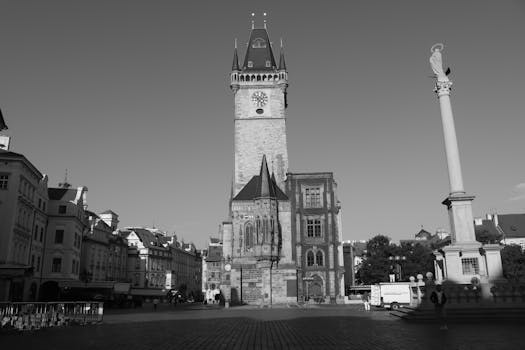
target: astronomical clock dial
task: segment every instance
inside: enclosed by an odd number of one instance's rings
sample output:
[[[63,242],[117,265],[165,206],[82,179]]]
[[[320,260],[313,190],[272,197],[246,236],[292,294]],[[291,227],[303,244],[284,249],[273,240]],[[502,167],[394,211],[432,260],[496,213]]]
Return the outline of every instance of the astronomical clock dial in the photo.
[[[257,91],[252,94],[252,100],[256,106],[257,107],[264,107],[266,104],[268,100],[268,96],[263,92],[261,91]]]

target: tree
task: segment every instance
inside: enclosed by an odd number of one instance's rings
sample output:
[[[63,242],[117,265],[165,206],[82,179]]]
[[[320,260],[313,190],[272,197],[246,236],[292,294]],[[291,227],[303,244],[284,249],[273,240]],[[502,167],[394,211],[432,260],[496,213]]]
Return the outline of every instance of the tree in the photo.
[[[483,230],[476,230],[475,234],[476,238],[477,241],[482,243],[485,244],[498,244],[501,240],[503,236],[502,234],[496,231],[492,232],[486,229],[481,229]]]
[[[501,255],[503,271],[503,275],[511,282],[521,282],[525,281],[525,254],[519,245],[506,245],[501,251]]]
[[[428,272],[434,272],[434,256],[431,248],[421,244],[418,243],[414,244],[402,244],[399,248],[398,256],[405,256],[406,260],[402,264],[402,281],[408,281],[410,276],[416,277],[418,273],[424,275]]]
[[[372,284],[389,281],[389,275],[393,269],[400,272],[401,276],[396,277],[402,281],[408,281],[410,276],[416,277],[419,273],[424,274],[434,271],[434,256],[431,248],[421,244],[404,244],[400,246],[390,243],[390,239],[386,236],[382,235],[377,235],[368,241],[366,254],[357,273],[356,277],[362,284]],[[397,256],[406,258],[395,261],[388,258]]]
[[[372,284],[380,282],[388,281],[388,276],[391,264],[387,257],[392,255],[394,248],[390,243],[390,238],[383,235],[377,235],[368,241],[365,258],[363,260],[356,276],[363,284]]]

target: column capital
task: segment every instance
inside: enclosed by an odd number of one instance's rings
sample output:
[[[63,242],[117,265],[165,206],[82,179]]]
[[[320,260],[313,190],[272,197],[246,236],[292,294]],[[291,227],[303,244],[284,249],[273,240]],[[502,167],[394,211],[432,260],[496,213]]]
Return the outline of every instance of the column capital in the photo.
[[[439,79],[436,83],[434,90],[438,95],[438,97],[440,97],[446,95],[450,95],[451,88],[453,84],[452,81],[446,80],[448,81],[439,81]]]

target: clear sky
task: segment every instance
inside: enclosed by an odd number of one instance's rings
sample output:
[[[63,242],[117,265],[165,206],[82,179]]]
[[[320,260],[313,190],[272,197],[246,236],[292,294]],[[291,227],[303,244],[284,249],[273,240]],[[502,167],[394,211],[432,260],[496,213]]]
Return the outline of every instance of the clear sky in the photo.
[[[216,235],[219,223],[226,219],[233,168],[233,96],[228,87],[234,38],[240,41],[241,57],[249,34],[251,12],[268,12],[268,31],[275,46],[283,37],[290,82],[287,120],[290,172],[334,171],[338,184],[343,211],[343,239],[366,239],[379,233],[398,239],[412,237],[422,226],[430,232],[449,225],[445,207],[440,204],[449,190],[438,101],[434,93],[429,63],[430,47],[437,42],[445,42],[444,63],[452,68],[452,99],[466,190],[477,197],[473,204],[475,217],[496,210],[501,213],[525,212],[525,58],[525,1],[234,1],[71,1],[28,1],[0,0],[0,103],[12,138],[13,151],[25,154],[56,186],[68,168],[70,184],[87,186],[89,210],[100,212],[109,208],[120,214],[121,226],[154,226],[171,231],[202,248],[210,235]]]

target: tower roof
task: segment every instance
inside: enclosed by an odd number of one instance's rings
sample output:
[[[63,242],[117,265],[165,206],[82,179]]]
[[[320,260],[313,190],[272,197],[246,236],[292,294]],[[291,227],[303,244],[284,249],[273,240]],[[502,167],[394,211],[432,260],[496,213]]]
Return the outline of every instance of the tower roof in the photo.
[[[262,197],[273,198],[279,200],[288,200],[288,198],[276,184],[274,176],[270,177],[265,155],[263,157],[260,171],[260,175],[253,176],[251,180],[246,184],[233,200],[251,200]]]
[[[274,71],[277,67],[266,28],[253,28],[251,32],[246,53],[242,69],[244,71]]]

